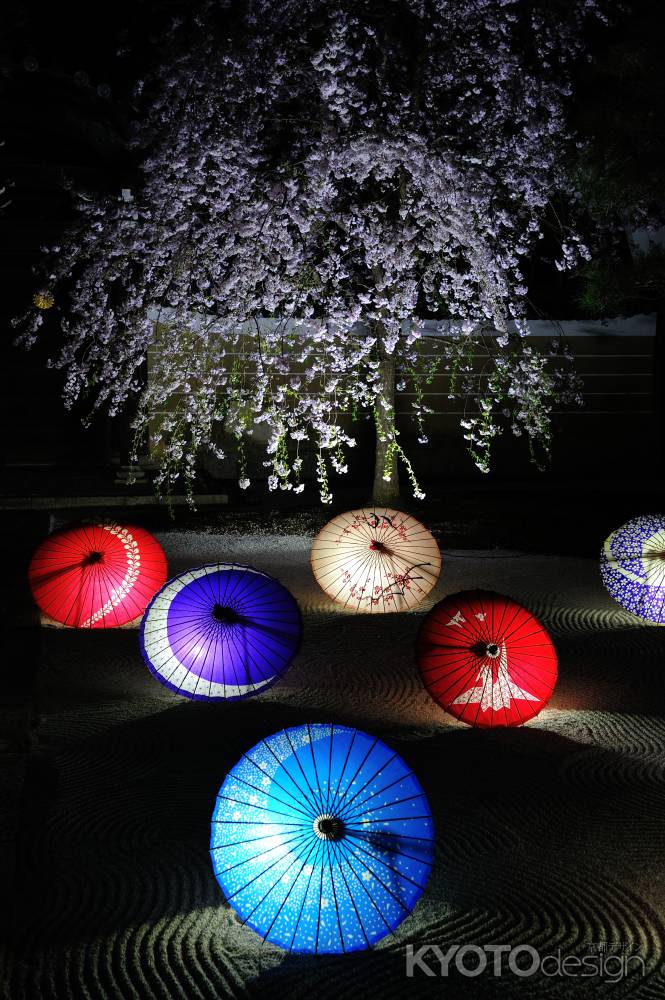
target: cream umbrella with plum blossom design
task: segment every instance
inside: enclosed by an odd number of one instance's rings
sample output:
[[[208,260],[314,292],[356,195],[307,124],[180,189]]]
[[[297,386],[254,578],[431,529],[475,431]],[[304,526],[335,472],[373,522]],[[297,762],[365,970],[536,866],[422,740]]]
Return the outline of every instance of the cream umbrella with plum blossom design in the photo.
[[[332,519],[314,539],[311,552],[311,563],[314,576],[321,587],[334,601],[355,612],[376,613],[403,611],[414,607],[429,593],[436,583],[440,572],[441,558],[437,543],[427,528],[410,515],[386,507],[372,507],[345,512]]]

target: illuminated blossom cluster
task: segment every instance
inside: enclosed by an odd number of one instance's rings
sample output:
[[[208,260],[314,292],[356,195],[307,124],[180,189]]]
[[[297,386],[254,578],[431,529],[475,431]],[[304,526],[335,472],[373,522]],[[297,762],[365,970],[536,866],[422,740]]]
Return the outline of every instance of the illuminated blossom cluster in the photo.
[[[527,332],[523,262],[540,236],[551,194],[567,184],[561,166],[568,141],[564,112],[570,95],[569,68],[581,49],[585,18],[598,14],[594,0],[527,4],[514,0],[347,0],[234,0],[206,4],[192,20],[175,24],[164,44],[164,63],[141,91],[145,114],[135,139],[143,160],[143,185],[132,197],[81,201],[81,224],[52,255],[45,287],[59,303],[65,343],[56,364],[66,371],[65,397],[69,404],[84,395],[115,413],[131,401],[137,404],[136,432],[148,427],[162,458],[161,484],[167,489],[180,474],[191,484],[200,451],[237,448],[239,485],[249,485],[243,442],[265,423],[269,489],[302,489],[301,475],[314,474],[323,500],[330,500],[329,473],[346,471],[346,449],[355,443],[341,414],[386,411],[379,368],[393,354],[401,381],[417,378],[424,317],[446,318],[448,335],[441,359],[451,376],[451,394],[468,396],[464,433],[479,468],[488,468],[490,440],[505,426],[547,445],[550,410],[561,387],[557,371],[522,338]],[[587,252],[574,233],[561,230],[557,267],[570,268]],[[482,379],[473,381],[471,358],[481,343],[491,357]],[[35,309],[24,327],[28,343],[36,336],[44,314]],[[424,442],[425,399],[420,392],[413,410]],[[387,455],[404,459],[392,425]]]

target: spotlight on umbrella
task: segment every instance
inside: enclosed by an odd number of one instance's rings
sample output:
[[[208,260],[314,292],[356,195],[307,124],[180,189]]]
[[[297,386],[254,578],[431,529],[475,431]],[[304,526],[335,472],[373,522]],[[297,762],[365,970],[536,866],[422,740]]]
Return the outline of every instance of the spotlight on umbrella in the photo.
[[[609,593],[621,606],[644,620],[659,624],[665,624],[665,515],[645,515],[631,520],[615,531],[606,539],[601,554],[601,574],[603,582]]]
[[[436,584],[440,572],[441,558],[437,543],[429,531],[412,516],[388,508],[370,508],[355,510],[335,516],[320,532],[314,540],[311,552],[311,563],[314,576],[325,593],[348,610],[369,613],[395,612],[409,609],[417,605]]]
[[[550,698],[557,678],[557,656],[549,635],[532,614],[511,598],[487,591],[475,590],[457,593],[436,604],[424,619],[417,640],[417,660],[424,682],[433,699],[452,715],[471,726],[488,727],[521,725],[538,714]]]
[[[185,697],[202,700],[232,700],[257,694],[278,680],[287,669],[299,646],[302,628],[298,605],[288,590],[272,577],[250,567],[233,564],[212,564],[186,571],[170,580],[154,598],[145,612],[140,633],[142,651],[147,666],[160,683]]]
[[[140,527],[109,522],[101,522],[65,528],[53,533],[40,544],[33,557],[29,569],[29,581],[35,602],[46,615],[64,625],[80,628],[118,627],[133,621],[141,615],[152,596],[163,584],[167,576],[167,565],[163,550],[154,537]]]
[[[311,724],[288,728],[257,743],[229,772],[218,795],[212,821],[211,854],[215,875],[227,899],[242,920],[264,939],[293,952],[338,953],[365,949],[395,929],[411,911],[423,891],[432,865],[434,845],[431,813],[422,786],[398,754],[376,738],[343,725]]]

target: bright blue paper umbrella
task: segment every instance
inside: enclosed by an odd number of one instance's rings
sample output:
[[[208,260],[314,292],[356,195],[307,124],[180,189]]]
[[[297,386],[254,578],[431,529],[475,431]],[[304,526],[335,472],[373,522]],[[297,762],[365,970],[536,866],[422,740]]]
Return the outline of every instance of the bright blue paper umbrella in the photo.
[[[215,875],[226,897],[241,919],[262,937],[292,952],[339,953],[367,948],[395,929],[413,908],[424,889],[433,861],[433,824],[427,800],[420,783],[399,755],[377,738],[343,725],[311,724],[286,729],[259,742],[230,771],[219,792],[212,821],[211,852]]]
[[[263,691],[283,675],[298,649],[302,629],[300,613],[295,599],[277,580],[252,568],[233,564],[212,564],[189,570],[170,580],[157,594],[147,608],[141,624],[141,646],[146,664],[160,683],[188,698],[204,700],[227,700],[243,698]]]
[[[665,624],[665,515],[646,515],[630,520],[606,539],[601,554],[601,572],[603,581],[610,595],[627,610],[643,619],[660,624]]]

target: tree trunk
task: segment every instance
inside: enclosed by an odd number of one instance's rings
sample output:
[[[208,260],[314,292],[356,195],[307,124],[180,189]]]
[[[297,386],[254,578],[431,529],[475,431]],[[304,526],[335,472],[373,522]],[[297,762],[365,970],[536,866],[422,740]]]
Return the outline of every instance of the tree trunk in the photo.
[[[374,503],[389,507],[400,500],[397,456],[393,456],[389,481],[384,480],[384,472],[389,445],[395,440],[395,361],[394,354],[388,354],[379,336],[378,350],[380,362],[379,373],[380,379],[375,414],[376,439],[375,468],[372,498]]]

